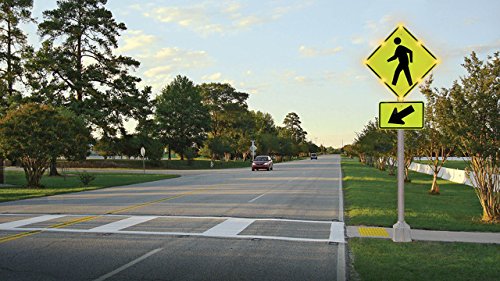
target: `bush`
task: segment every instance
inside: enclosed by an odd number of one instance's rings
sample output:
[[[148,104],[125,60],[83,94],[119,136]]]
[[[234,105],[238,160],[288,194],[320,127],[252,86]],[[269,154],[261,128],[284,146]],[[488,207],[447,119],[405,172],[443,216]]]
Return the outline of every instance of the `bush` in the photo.
[[[78,176],[83,185],[88,186],[94,179],[95,181],[95,176],[89,173],[85,172],[84,172]]]

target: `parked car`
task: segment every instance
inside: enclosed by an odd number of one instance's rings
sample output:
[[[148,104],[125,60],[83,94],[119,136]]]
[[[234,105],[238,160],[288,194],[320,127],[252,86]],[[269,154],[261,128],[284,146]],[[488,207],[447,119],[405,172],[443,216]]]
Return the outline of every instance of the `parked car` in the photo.
[[[252,164],[252,171],[258,170],[261,169],[265,169],[268,171],[273,170],[273,161],[271,157],[266,155],[262,155],[260,156],[256,156],[253,161]]]
[[[312,161],[314,159],[315,160],[319,159],[317,158],[317,154],[315,153],[311,153],[310,158]]]

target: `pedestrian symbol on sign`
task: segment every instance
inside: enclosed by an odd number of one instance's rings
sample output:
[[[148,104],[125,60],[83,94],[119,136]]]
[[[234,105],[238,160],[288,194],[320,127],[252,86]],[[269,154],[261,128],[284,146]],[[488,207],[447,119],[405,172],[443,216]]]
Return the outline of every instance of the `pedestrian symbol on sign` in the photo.
[[[398,66],[397,66],[393,76],[392,85],[396,86],[401,71],[404,71],[409,87],[413,85],[413,84],[409,67],[409,63],[413,63],[413,52],[405,46],[401,45],[400,46],[401,40],[398,36],[394,40],[394,44],[398,45],[393,56],[388,59],[387,62],[391,62],[397,58],[399,62]]]

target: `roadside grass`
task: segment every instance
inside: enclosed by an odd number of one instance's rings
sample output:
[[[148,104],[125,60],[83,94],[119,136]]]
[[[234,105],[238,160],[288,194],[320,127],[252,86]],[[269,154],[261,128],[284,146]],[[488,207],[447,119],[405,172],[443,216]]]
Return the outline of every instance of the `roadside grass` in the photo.
[[[187,160],[174,159],[170,160],[161,160],[157,161],[149,160],[145,160],[145,169],[163,169],[186,170],[211,169],[222,169],[235,168],[250,167],[250,161],[243,161],[239,160],[233,161],[214,161],[214,165],[212,168],[210,164],[210,159],[195,159],[190,162]],[[74,162],[58,161],[58,167],[71,168],[111,168],[134,169],[143,169],[143,161],[135,159],[87,159],[86,161]]]
[[[178,177],[179,176],[173,175],[132,174],[104,173],[93,173],[95,180],[91,181],[87,187],[83,185],[78,176],[79,173],[72,173],[64,177],[53,177],[43,176],[41,182],[44,187],[39,189],[22,188],[26,183],[24,172],[20,171],[6,171],[5,178],[7,184],[15,186],[11,187],[0,187],[0,202],[11,201],[37,197],[47,196],[65,193],[85,191],[98,189],[108,187],[126,185],[153,181]]]
[[[405,183],[405,220],[412,228],[438,230],[500,232],[500,224],[485,224],[480,221],[482,210],[479,202],[472,187],[443,180],[437,180],[441,190],[441,195],[428,195],[432,182],[432,176],[410,171],[411,183]],[[345,210],[349,225],[359,225],[391,227],[397,220],[397,182],[395,176],[389,176],[387,172],[363,165],[356,159],[342,158],[342,167],[346,206]]]
[[[500,245],[464,243],[420,242],[402,243],[395,243],[390,240],[361,238],[353,238],[349,240],[349,247],[354,256],[353,261],[354,270],[358,276],[351,276],[352,280],[360,279],[364,281],[377,280],[393,281],[414,280],[438,280],[442,281],[479,280],[483,281],[498,280],[500,273],[498,263],[500,259]]]
[[[166,160],[161,160],[157,161],[149,160],[145,160],[145,169],[162,169],[185,170],[216,169],[245,168],[251,168],[251,160],[237,160],[223,161],[219,160],[213,161],[213,167],[211,167],[210,159],[204,158],[197,158],[191,161],[178,159]],[[139,159],[86,159],[88,160],[75,162],[58,161],[58,167],[63,169],[70,168],[107,168],[130,169],[143,169],[143,161]],[[284,158],[282,161],[274,160],[275,163],[283,162],[306,159],[305,157]]]

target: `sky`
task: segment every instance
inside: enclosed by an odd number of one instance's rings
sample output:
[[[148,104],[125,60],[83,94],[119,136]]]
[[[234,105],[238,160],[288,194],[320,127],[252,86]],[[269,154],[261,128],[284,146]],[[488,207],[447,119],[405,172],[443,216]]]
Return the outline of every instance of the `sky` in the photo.
[[[398,25],[402,24],[438,58],[439,63],[432,71],[435,88],[450,87],[453,81],[464,75],[463,59],[474,50],[483,60],[500,49],[500,0],[416,0],[412,1],[380,0],[353,1],[341,0],[259,0],[247,1],[225,0],[187,1],[133,0],[109,0],[106,5],[117,21],[126,23],[127,30],[121,35],[116,53],[131,56],[140,61],[142,65],[133,73],[142,79],[142,86],[151,85],[155,96],[178,75],[185,75],[197,84],[213,82],[229,83],[239,91],[249,93],[249,109],[270,113],[277,125],[281,125],[287,113],[295,112],[299,115],[309,140],[327,146],[339,147],[353,142],[357,132],[361,131],[368,121],[378,116],[378,104],[383,101],[396,101],[396,97],[363,63],[375,49]],[[56,0],[34,0],[33,15],[40,23],[43,19],[42,11],[56,8]],[[417,87],[404,98],[408,101],[425,101]],[[35,28],[27,28],[30,42],[36,46],[40,41]]]

